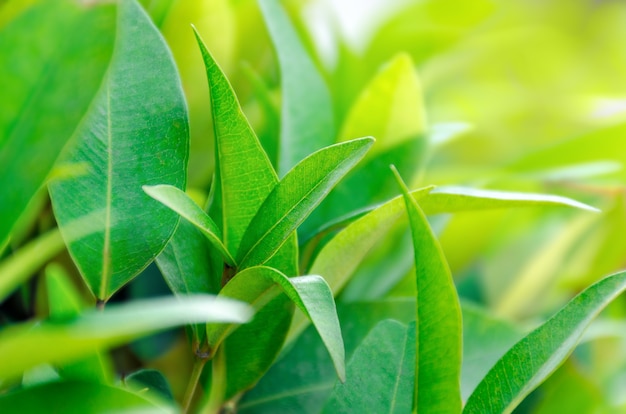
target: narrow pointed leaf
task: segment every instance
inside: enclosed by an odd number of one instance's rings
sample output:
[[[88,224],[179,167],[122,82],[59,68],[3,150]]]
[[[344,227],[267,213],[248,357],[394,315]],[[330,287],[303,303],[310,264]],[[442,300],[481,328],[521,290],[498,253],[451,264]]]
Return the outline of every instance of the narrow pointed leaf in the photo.
[[[339,180],[362,158],[373,143],[372,138],[362,138],[334,145],[318,151],[306,158],[290,171],[270,193],[251,222],[243,237],[236,258],[241,268],[264,264],[274,254],[287,238],[322,200]]]
[[[44,322],[38,325],[29,324],[15,325],[0,332],[0,353],[3,357],[3,363],[0,367],[0,379],[12,378],[30,368],[43,363],[60,364],[82,358],[96,350],[104,350],[161,330],[191,323],[218,322],[245,323],[252,317],[252,311],[247,305],[233,300],[206,295],[198,295],[182,298],[165,298],[137,301],[122,305],[110,305],[103,311],[92,310],[66,322]]]
[[[205,235],[213,247],[221,253],[226,263],[233,267],[235,266],[234,260],[222,242],[219,228],[207,214],[183,191],[171,185],[157,185],[155,186],[144,186],[143,189],[149,196],[160,202],[172,210],[191,223]]]
[[[355,352],[348,364],[347,371],[347,380],[345,384],[337,383],[322,413],[357,412],[394,413],[410,413],[413,403],[413,388],[415,372],[415,323],[410,324],[408,328],[401,323],[391,320],[386,320],[379,323],[368,335]]]
[[[196,37],[205,65],[210,92],[215,137],[216,163],[210,215],[215,218],[216,223],[222,232],[224,244],[229,252],[236,252],[247,227],[265,199],[278,182],[278,177],[242,110],[230,84],[202,41],[199,34],[195,32]],[[297,274],[296,260],[297,250],[297,241],[295,233],[289,242],[285,243],[282,253],[285,260],[280,264],[272,264],[288,275]]]
[[[10,414],[46,412],[53,413],[59,412],[92,413],[112,412],[121,413],[127,413],[148,412],[158,414],[173,414],[177,412],[175,407],[164,403],[159,404],[146,398],[139,393],[135,393],[116,387],[92,383],[73,381],[66,382],[54,382],[20,390],[15,392],[0,396],[0,404],[3,408],[4,413]],[[71,396],[71,401],[68,401],[68,396]]]
[[[566,206],[589,211],[598,212],[599,210],[591,206],[566,197],[555,195],[488,190],[465,187],[446,187],[437,187],[426,200],[421,201],[420,205],[427,214],[434,214],[444,212],[450,213],[454,212],[487,209],[537,206],[541,205],[548,206]]]
[[[278,172],[282,176],[304,158],[315,151],[332,144],[335,139],[335,131],[331,96],[327,85],[304,47],[280,2],[276,0],[261,0],[259,4],[277,53],[281,76],[282,99],[280,145],[278,147]]]
[[[188,129],[187,110],[177,71],[164,39],[135,0],[123,0],[118,5],[118,29],[115,50],[106,80],[77,137],[77,144],[67,155],[67,162],[86,164],[90,172],[71,180],[55,181],[50,187],[55,215],[73,258],[92,291],[101,300],[105,300],[147,266],[163,248],[174,231],[179,219],[178,215],[148,197],[141,189],[142,185],[167,184],[184,187],[188,154]],[[95,213],[99,215],[93,219],[103,224],[103,231],[77,241],[69,241],[65,229],[72,220]]]
[[[344,352],[343,341],[332,293],[328,285],[322,277],[315,275],[304,276],[289,278],[280,272],[269,267],[260,266],[245,269],[236,275],[221,291],[220,295],[248,302],[259,309],[269,300],[282,292],[309,318],[317,330],[325,345],[334,363],[337,374],[341,381],[345,380]],[[230,331],[231,327],[227,326],[214,325],[207,328],[207,337],[210,345],[215,348]]]
[[[0,102],[0,208],[0,247],[5,243],[13,227],[31,199],[43,184],[60,152],[79,124],[100,86],[113,50],[115,27],[115,7],[111,4],[86,7],[70,0],[50,2],[39,2],[0,30],[0,88],[2,95]]]
[[[524,398],[540,384],[565,361],[580,340],[585,330],[596,316],[612,301],[626,290],[626,273],[622,272],[607,277],[589,287],[573,299],[551,318],[517,343],[499,360],[477,387],[468,400],[463,413],[499,412],[511,413]]]
[[[416,410],[421,413],[436,412],[461,412],[460,384],[462,347],[462,329],[460,304],[452,276],[440,245],[424,214],[395,169],[393,169],[402,191],[405,202],[412,234],[415,253],[417,295],[417,351],[415,391],[416,395]]]

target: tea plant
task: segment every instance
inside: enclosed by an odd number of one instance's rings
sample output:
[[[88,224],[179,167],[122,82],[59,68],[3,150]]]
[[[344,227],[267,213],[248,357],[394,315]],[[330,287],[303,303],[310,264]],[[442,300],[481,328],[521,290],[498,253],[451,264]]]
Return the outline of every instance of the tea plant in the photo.
[[[258,2],[277,53],[281,80],[280,112],[262,81],[255,92],[271,124],[259,140],[227,78],[195,28],[194,32],[204,64],[211,103],[204,116],[212,118],[215,168],[208,198],[187,188],[189,145],[188,109],[175,63],[158,28],[136,0],[85,6],[69,1],[39,2],[15,13],[0,29],[1,90],[0,111],[0,241],[5,252],[0,267],[0,298],[8,305],[20,295],[33,295],[39,309],[25,321],[5,317],[0,335],[0,406],[4,412],[99,412],[141,409],[159,412],[429,412],[460,413],[511,412],[567,359],[594,318],[626,288],[626,273],[616,273],[588,287],[551,318],[526,335],[490,319],[470,304],[462,303],[437,234],[439,214],[519,207],[567,208],[598,212],[595,208],[562,196],[421,184],[427,161],[440,144],[464,130],[457,125],[427,126],[420,88],[410,56],[399,53],[372,79],[344,118],[337,120],[330,89],[281,4],[274,0]],[[172,393],[167,373],[147,368],[120,375],[113,349],[148,334],[186,324],[188,345],[179,363],[186,390]],[[126,299],[119,293],[154,261],[173,295],[155,299]],[[33,224],[44,214],[48,193],[53,211],[42,234],[33,234]],[[487,348],[479,366],[466,358],[482,346]],[[43,268],[43,278],[35,286],[25,283]],[[477,332],[486,327],[496,336],[482,339]],[[62,47],[51,51],[44,47],[51,38]]]

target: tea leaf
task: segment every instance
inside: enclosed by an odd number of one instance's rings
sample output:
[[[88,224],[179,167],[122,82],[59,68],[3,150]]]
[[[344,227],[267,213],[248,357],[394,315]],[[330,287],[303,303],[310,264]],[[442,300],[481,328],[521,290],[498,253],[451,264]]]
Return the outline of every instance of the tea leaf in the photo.
[[[586,289],[574,298],[551,318],[517,343],[498,361],[476,388],[468,400],[463,413],[482,413],[487,411],[509,413],[532,391],[560,366],[573,350],[581,338],[585,329],[600,312],[626,289],[626,273],[622,272],[607,277]]]
[[[378,323],[355,351],[348,364],[347,371],[347,380],[345,384],[337,383],[323,411],[325,413],[352,412],[401,413],[411,412],[413,401],[413,388],[415,373],[416,345],[415,341],[416,335],[414,322],[407,327],[401,323],[391,320],[386,320]]]
[[[417,327],[416,352],[415,411],[420,412],[461,412],[460,384],[462,347],[462,329],[460,305],[453,279],[441,247],[428,222],[425,215],[394,168],[393,170],[403,194],[412,234],[415,256],[417,296]]]
[[[259,309],[282,291],[312,322],[326,346],[335,366],[339,378],[345,381],[344,352],[343,341],[332,294],[329,287],[322,277],[315,275],[304,276],[289,278],[278,271],[269,267],[260,266],[248,268],[238,273],[221,291],[220,295],[244,301]],[[215,348],[233,327],[227,326],[214,325],[207,328],[207,337],[210,345]]]
[[[30,323],[12,326],[0,332],[0,352],[3,356],[3,363],[0,367],[0,379],[11,378],[30,368],[43,363],[61,364],[79,359],[98,350],[104,350],[155,332],[176,326],[194,323],[215,322],[245,323],[252,317],[252,311],[247,305],[233,300],[206,295],[196,295],[182,298],[164,298],[148,300],[138,300],[122,305],[110,305],[103,311],[92,310],[70,320],[62,322],[46,322],[36,325]]]
[[[260,0],[259,4],[277,53],[281,75],[282,107],[280,144],[278,148],[278,172],[282,176],[304,158],[315,151],[332,144],[335,137],[332,103],[329,89],[312,60],[308,55],[286,13],[277,0]]]
[[[86,8],[73,1],[37,2],[36,4],[0,30],[0,88],[2,95],[0,102],[0,179],[0,251],[21,214],[25,211],[28,203],[45,181],[61,151],[83,117],[100,86],[113,50],[115,26],[115,7],[109,4]]]
[[[314,153],[303,160],[286,175],[267,197],[252,220],[242,239],[236,258],[241,269],[252,266],[264,264],[278,249],[292,232],[296,229],[342,177],[362,158],[373,143],[372,138],[361,138],[325,148]]]
[[[234,260],[222,242],[220,231],[217,226],[209,216],[183,191],[171,185],[159,185],[155,186],[143,186],[143,190],[151,197],[160,202],[184,218],[192,224],[204,234],[215,249],[220,252],[226,263],[233,267],[235,266]]]
[[[99,300],[105,300],[147,266],[163,248],[174,231],[179,219],[177,215],[154,201],[141,191],[141,186],[164,183],[185,187],[185,171],[188,155],[188,131],[187,110],[177,71],[165,42],[146,14],[134,0],[126,0],[119,3],[118,28],[115,50],[106,80],[78,134],[77,144],[66,157],[70,163],[86,163],[90,173],[68,180],[53,182],[50,187],[55,215],[72,256],[90,288]],[[96,213],[93,219],[103,225],[104,230],[75,241],[66,230],[70,221]]]

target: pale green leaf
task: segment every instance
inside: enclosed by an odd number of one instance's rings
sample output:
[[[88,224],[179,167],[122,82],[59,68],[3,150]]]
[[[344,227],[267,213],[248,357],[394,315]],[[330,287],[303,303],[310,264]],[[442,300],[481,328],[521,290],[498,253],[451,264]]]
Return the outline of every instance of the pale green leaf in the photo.
[[[241,268],[264,264],[321,201],[338,181],[361,159],[373,143],[372,138],[363,138],[333,145],[311,154],[290,171],[270,193],[251,222],[243,237],[236,259]]]
[[[158,185],[154,186],[143,186],[143,190],[150,196],[163,204],[191,223],[205,235],[213,247],[220,252],[224,259],[231,267],[235,267],[235,261],[222,242],[220,230],[210,217],[183,191],[171,185]]]
[[[104,350],[160,330],[191,323],[220,322],[245,323],[252,317],[251,309],[246,305],[233,300],[205,295],[197,295],[183,298],[164,298],[148,300],[140,300],[121,305],[110,305],[104,311],[92,310],[66,322],[43,322],[36,325],[31,323],[9,327],[0,332],[0,352],[3,356],[3,363],[0,367],[0,379],[11,378],[32,367],[44,363],[61,364],[79,359],[90,354],[95,350]]]
[[[477,387],[468,400],[463,413],[501,412],[510,414],[527,395],[537,387],[564,362],[580,340],[585,329],[600,312],[626,289],[626,273],[622,272],[607,277],[589,287],[573,299],[551,318],[517,343],[497,362]]]
[[[347,371],[347,380],[345,384],[337,383],[322,413],[358,412],[387,413],[410,413],[413,405],[413,388],[415,379],[416,335],[414,322],[407,327],[401,323],[391,320],[385,320],[376,325],[356,350],[348,364]]]
[[[166,184],[184,187],[186,178],[185,170],[188,156],[188,131],[187,110],[177,71],[166,43],[148,17],[135,0],[124,0],[119,3],[116,46],[107,78],[78,134],[76,146],[65,156],[68,162],[89,164],[89,173],[73,179],[51,183],[50,189],[55,215],[72,256],[90,288],[99,300],[106,300],[150,263],[163,248],[174,231],[179,219],[178,215],[148,197],[141,189],[142,185]],[[97,215],[92,219],[103,225],[104,231],[73,241],[65,229],[71,221],[91,214]]]
[[[179,412],[174,406],[163,404],[158,404],[139,395],[120,388],[94,383],[71,381],[67,382],[54,382],[20,390],[0,396],[0,404],[3,408],[3,413],[10,414],[17,414],[46,412],[50,413],[61,412],[67,412],[87,414],[96,414],[105,412],[126,413],[130,414],[142,412],[159,413],[166,414]]]
[[[412,196],[395,168],[393,169],[404,197],[412,235],[415,254],[417,297],[416,379],[415,383],[416,405],[415,410],[420,413],[437,412],[460,413],[461,407],[460,383],[462,352],[462,326],[459,300],[450,270],[440,245],[422,210]]]
[[[277,53],[281,76],[282,105],[280,143],[278,147],[278,172],[282,176],[304,158],[315,151],[333,143],[335,139],[335,130],[331,96],[327,85],[304,47],[286,13],[278,0],[261,0],[259,4]]]
[[[0,208],[0,247],[4,244],[17,220],[25,209],[29,201],[43,184],[60,152],[77,127],[102,82],[113,48],[115,28],[115,7],[109,4],[86,8],[73,1],[39,2],[2,28],[0,34],[0,90],[2,94],[0,101]]]

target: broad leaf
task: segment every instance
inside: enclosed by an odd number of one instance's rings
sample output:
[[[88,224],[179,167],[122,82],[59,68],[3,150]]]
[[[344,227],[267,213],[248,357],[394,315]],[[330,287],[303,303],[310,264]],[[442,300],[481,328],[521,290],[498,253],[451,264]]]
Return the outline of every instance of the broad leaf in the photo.
[[[216,163],[214,180],[212,185],[210,213],[221,230],[224,244],[229,252],[238,252],[243,235],[262,203],[278,182],[278,178],[269,160],[244,114],[230,84],[200,38],[199,34],[195,32],[196,37],[205,65],[211,97],[211,107],[215,137]],[[286,242],[280,253],[281,263],[272,263],[274,267],[289,275],[295,275],[297,271],[296,261],[297,242],[295,233],[291,241]]]
[[[205,235],[211,244],[223,257],[226,263],[235,268],[235,261],[222,242],[221,232],[217,226],[209,216],[183,191],[171,185],[158,185],[156,186],[144,186],[143,190],[150,196],[163,204],[191,223]]]
[[[90,354],[95,350],[104,350],[160,330],[191,323],[220,322],[245,323],[252,317],[251,309],[246,305],[236,301],[205,295],[197,295],[184,298],[167,298],[134,301],[123,305],[110,305],[103,311],[92,310],[66,322],[46,322],[36,325],[31,324],[15,325],[0,332],[0,353],[3,357],[3,363],[0,367],[0,379],[11,378],[32,367],[44,363],[60,364],[78,359]]]
[[[115,26],[115,7],[109,4],[86,8],[74,1],[39,2],[0,30],[0,90],[2,94],[0,101],[0,190],[0,250],[20,215],[36,192],[43,184],[61,150],[72,135],[101,84],[113,49]]]
[[[477,387],[468,400],[463,413],[501,412],[510,413],[533,390],[561,365],[573,350],[581,338],[585,329],[600,312],[626,289],[626,273],[622,272],[609,276],[589,287],[573,299],[551,318],[517,343],[497,362]]]
[[[165,42],[146,14],[134,0],[123,0],[119,5],[116,46],[107,78],[78,134],[76,146],[66,155],[69,162],[87,164],[89,172],[73,179],[54,182],[50,187],[55,215],[62,233],[66,237],[65,229],[72,220],[92,214],[97,214],[94,220],[103,224],[103,231],[76,241],[66,239],[69,251],[89,286],[99,300],[106,300],[150,263],[163,248],[177,226],[178,216],[143,193],[141,186],[165,183],[181,187],[185,185],[185,171],[188,154],[188,126],[186,105],[175,65]]]
[[[342,177],[362,158],[373,143],[372,138],[361,138],[325,148],[314,153],[303,160],[286,175],[267,197],[252,220],[242,239],[236,258],[240,268],[263,264],[270,259],[291,233],[296,229]]]
[[[76,381],[55,382],[24,389],[0,396],[0,404],[3,408],[3,412],[16,414],[44,412],[71,412],[89,414],[95,414],[105,412],[128,413],[146,412],[155,413],[177,413],[176,407],[170,405],[160,404],[145,398],[138,393],[134,393],[117,387]]]
[[[259,4],[277,53],[281,76],[282,105],[280,143],[278,147],[278,172],[282,176],[304,158],[315,151],[332,144],[335,138],[335,131],[331,96],[328,88],[311,58],[309,57],[288,17],[278,0],[261,0]]]
[[[60,265],[52,264],[46,268],[46,281],[48,293],[49,319],[52,321],[58,321],[62,322],[78,316],[86,306],[79,294],[69,281],[68,276]],[[111,382],[113,375],[111,361],[103,354],[97,352],[94,348],[94,352],[83,359],[62,365],[59,369],[60,376],[66,379],[82,380],[106,383]]]
[[[337,316],[332,292],[322,277],[314,275],[289,278],[278,271],[269,267],[260,266],[248,268],[238,273],[220,292],[220,296],[228,297],[247,302],[259,309],[272,299],[282,292],[308,317],[315,327],[326,346],[335,366],[339,378],[345,381],[344,352],[343,341]],[[230,333],[231,326],[212,325],[207,328],[207,337],[209,345],[214,348],[218,346],[225,336]]]
[[[415,254],[417,297],[417,318],[415,402],[415,410],[420,413],[429,412],[461,412],[460,386],[462,345],[462,333],[460,304],[451,273],[441,247],[428,222],[425,215],[394,168],[394,173],[402,190],[411,229]]]
[[[337,383],[323,411],[325,413],[354,412],[397,413],[410,413],[413,405],[413,390],[415,378],[416,338],[415,323],[410,324],[408,328],[401,323],[391,320],[387,320],[379,323],[368,335],[355,352],[348,364],[347,371],[348,378],[345,384]]]
[[[165,377],[160,371],[153,369],[141,369],[125,377],[123,381],[127,388],[136,392],[145,392],[147,391],[151,393],[160,395],[164,400],[173,402],[174,400],[170,385]]]

